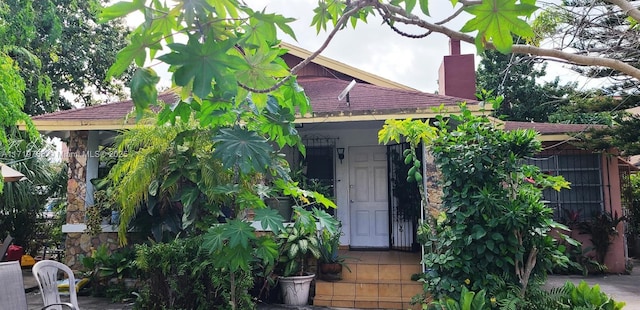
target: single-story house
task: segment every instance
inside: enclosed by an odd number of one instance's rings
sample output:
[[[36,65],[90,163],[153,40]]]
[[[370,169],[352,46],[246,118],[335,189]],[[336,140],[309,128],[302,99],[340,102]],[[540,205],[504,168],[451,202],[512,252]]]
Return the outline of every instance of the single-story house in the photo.
[[[398,266],[377,267],[383,260],[368,265],[364,262],[353,267],[353,277],[345,276],[343,282],[317,284],[315,303],[321,305],[381,308],[393,306],[405,310],[410,297],[421,290],[421,284],[409,280],[411,274],[420,271],[415,232],[420,212],[407,212],[400,203],[398,189],[393,183],[396,178],[395,160],[406,145],[380,145],[376,136],[386,119],[429,119],[435,116],[434,108],[443,105],[451,112],[458,111],[458,102],[465,101],[473,113],[481,113],[480,102],[475,100],[475,71],[473,55],[461,55],[459,41],[451,41],[451,56],[446,56],[440,69],[439,94],[425,93],[322,56],[317,58],[298,73],[298,81],[312,102],[313,113],[297,118],[298,129],[307,148],[307,156],[303,159],[290,150],[287,155],[293,165],[303,168],[307,176],[331,188],[338,208],[334,215],[342,222],[344,234],[340,243],[347,248],[411,253],[410,268],[405,267],[407,260],[401,259]],[[103,227],[104,233],[94,239],[84,232],[84,209],[93,203],[93,185],[88,181],[98,176],[98,157],[94,155],[101,144],[110,143],[119,130],[132,128],[135,124],[123,120],[133,107],[132,101],[128,100],[113,103],[52,113],[33,117],[34,125],[44,134],[62,137],[67,141],[69,169],[67,223],[62,229],[66,234],[66,263],[77,266],[78,255],[89,253],[90,249],[102,243],[116,244],[116,235],[108,225]],[[531,161],[539,164],[550,173],[563,175],[573,183],[571,192],[545,198],[560,212],[564,209],[610,210],[621,214],[621,171],[618,157],[570,149],[571,132],[582,131],[585,125],[568,125],[503,122],[505,130],[516,128],[532,128],[541,132],[545,151]],[[611,272],[624,272],[625,259],[622,234],[614,243],[607,263]],[[291,67],[310,55],[309,51],[284,43],[289,52],[282,57]],[[432,203],[437,203],[437,182],[428,175]],[[352,81],[356,83],[341,101],[337,97]],[[169,103],[177,100],[173,94],[165,93],[158,98]],[[383,285],[392,292],[390,285],[398,285],[394,296],[385,296]],[[370,288],[363,291],[363,285],[354,285],[360,279],[365,279]],[[397,274],[398,278],[386,279],[384,270]],[[579,183],[587,177],[590,182]]]

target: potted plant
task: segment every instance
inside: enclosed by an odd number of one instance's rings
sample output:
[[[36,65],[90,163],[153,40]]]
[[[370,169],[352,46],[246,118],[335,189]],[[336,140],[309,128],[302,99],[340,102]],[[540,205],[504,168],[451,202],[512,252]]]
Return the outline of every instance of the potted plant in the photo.
[[[339,240],[342,233],[341,228],[341,224],[338,224],[338,229],[335,233],[331,233],[327,230],[323,230],[320,240],[320,257],[318,261],[319,271],[320,276],[323,280],[330,281],[340,280],[343,267],[351,272],[350,268],[345,262],[347,257],[339,254]]]
[[[297,206],[293,208],[294,216],[294,222],[278,234],[277,238],[279,249],[279,264],[278,269],[281,275],[278,278],[284,303],[291,305],[304,305],[308,304],[309,290],[311,283],[315,277],[314,273],[309,272],[308,265],[309,259],[313,258],[317,259],[321,256],[320,247],[320,237],[326,231],[331,234],[335,234],[338,226],[338,221],[324,211],[316,208],[311,211],[306,210]]]
[[[117,225],[119,220],[119,215],[120,209],[115,197],[111,183],[108,179],[104,178],[100,179],[97,178],[90,181],[94,185],[95,191],[93,195],[94,199],[94,204],[86,209],[86,218],[87,232],[94,236],[102,232],[102,225]]]

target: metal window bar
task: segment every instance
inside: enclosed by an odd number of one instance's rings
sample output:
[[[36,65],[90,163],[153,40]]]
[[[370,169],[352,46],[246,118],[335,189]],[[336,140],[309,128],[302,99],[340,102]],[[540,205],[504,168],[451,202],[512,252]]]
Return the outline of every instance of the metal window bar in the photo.
[[[302,137],[302,142],[306,148],[306,158],[299,152],[295,152],[291,169],[294,174],[313,184],[306,184],[300,183],[301,188],[305,186],[309,189],[317,190],[319,188],[308,188],[311,186],[320,186],[324,188],[330,187],[329,193],[322,193],[329,198],[336,196],[335,175],[336,177],[336,143],[339,138],[314,135]],[[335,211],[334,209],[329,209],[328,212],[333,215]]]
[[[557,154],[549,156],[541,155],[528,159],[526,163],[538,166],[543,173],[556,176],[560,175],[570,182],[571,190],[564,189],[558,192],[552,189],[547,189],[543,191],[543,196],[547,203],[554,211],[554,219],[563,223],[567,223],[572,220],[583,221],[590,219],[593,215],[604,210],[604,190],[603,185],[601,163],[599,154],[590,154],[579,151],[572,152],[566,151],[561,154]]]

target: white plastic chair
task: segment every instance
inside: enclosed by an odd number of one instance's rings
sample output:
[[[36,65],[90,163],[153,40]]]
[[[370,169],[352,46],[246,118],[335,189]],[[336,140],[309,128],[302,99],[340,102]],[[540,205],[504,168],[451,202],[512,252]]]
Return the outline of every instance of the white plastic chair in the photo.
[[[0,309],[23,310],[28,310],[28,306],[24,286],[22,269],[18,261],[12,261],[8,262],[0,262]],[[49,309],[56,309],[57,306],[59,310],[61,305],[49,305],[42,308],[42,310]],[[71,309],[77,309],[70,304],[62,303]]]
[[[38,262],[32,267],[32,271],[38,283],[45,307],[51,305],[50,309],[62,310],[62,304],[72,309],[79,310],[76,291],[74,274],[69,267],[59,262],[51,260],[43,260]],[[63,271],[69,279],[69,293],[70,303],[61,303],[60,294],[58,288],[58,271]]]

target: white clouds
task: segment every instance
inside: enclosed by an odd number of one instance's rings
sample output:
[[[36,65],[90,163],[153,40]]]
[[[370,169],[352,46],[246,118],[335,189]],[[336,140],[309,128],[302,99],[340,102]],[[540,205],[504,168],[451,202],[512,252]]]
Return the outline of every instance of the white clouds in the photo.
[[[414,39],[403,37],[393,31],[377,16],[370,16],[368,24],[360,23],[355,30],[349,26],[339,32],[322,55],[400,83],[428,92],[434,92],[437,88],[437,77],[438,69],[444,56],[449,54],[448,43],[448,38],[440,34],[434,34],[422,39]],[[294,44],[306,49],[313,51],[320,47],[328,33],[324,31],[317,35],[314,27],[310,26],[316,1],[304,0],[285,1],[281,0],[255,0],[250,3],[256,9],[266,8],[267,12],[276,12],[287,17],[292,17],[298,19],[291,25],[298,39],[298,43],[289,38],[282,37],[284,41]],[[463,43],[463,53],[474,53],[476,47]],[[423,29],[403,27],[404,31],[417,34],[424,33]],[[450,8],[439,8],[434,6],[433,10],[435,15]]]
[[[449,54],[448,39],[445,35],[435,33],[421,39],[414,39],[403,37],[392,30],[377,16],[370,16],[368,24],[359,23],[356,29],[349,27],[339,31],[322,55],[355,67],[426,92],[433,92],[437,90],[438,69],[444,56]],[[320,47],[327,36],[328,32],[323,30],[317,35],[315,28],[310,26],[317,0],[248,0],[247,3],[255,10],[281,14],[286,17],[297,18],[291,25],[296,35],[297,41],[283,34],[279,36],[283,41],[314,51]],[[560,75],[563,81],[583,80],[570,74],[567,69],[562,70],[559,64],[548,66],[548,80]],[[431,3],[432,20],[439,20],[447,16],[452,11],[449,3]],[[165,65],[153,67],[162,77],[161,85],[167,87],[170,83]],[[475,46],[462,42],[462,54],[475,54]],[[460,29],[469,16],[459,16],[450,27]],[[414,34],[422,34],[424,30],[416,27],[402,26],[402,30]],[[141,16],[130,19],[130,24],[138,24]],[[476,56],[476,67],[480,59]],[[580,86],[587,85],[581,81]]]

